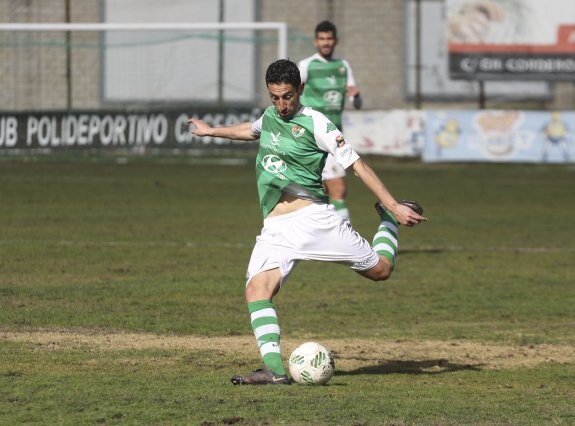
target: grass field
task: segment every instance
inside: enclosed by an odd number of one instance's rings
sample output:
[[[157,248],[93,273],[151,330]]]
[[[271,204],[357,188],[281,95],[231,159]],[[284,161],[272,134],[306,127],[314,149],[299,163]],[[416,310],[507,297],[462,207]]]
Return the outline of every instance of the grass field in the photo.
[[[431,165],[373,157],[367,159],[397,197],[418,199],[425,207],[429,222],[412,229],[401,229],[399,265],[390,281],[373,284],[341,266],[312,263],[301,264],[275,300],[280,316],[284,357],[300,342],[316,340],[335,350],[336,374],[327,386],[233,387],[228,378],[261,366],[243,298],[245,267],[261,224],[252,160],[233,165],[179,158],[80,159],[0,160],[0,424],[77,425],[91,424],[156,425],[308,425],[570,425],[575,424],[575,166],[506,165],[502,164]],[[370,239],[377,225],[372,195],[350,175],[350,208],[354,226]]]

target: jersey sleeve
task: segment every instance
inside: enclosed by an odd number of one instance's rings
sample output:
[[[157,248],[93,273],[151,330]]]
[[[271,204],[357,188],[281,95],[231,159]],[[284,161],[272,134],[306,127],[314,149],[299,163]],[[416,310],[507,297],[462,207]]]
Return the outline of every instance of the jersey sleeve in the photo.
[[[259,119],[253,122],[251,128],[253,134],[259,136],[261,133],[262,130],[263,114]]]
[[[298,65],[298,66],[300,73],[301,82],[304,83],[306,83],[307,79],[307,67],[302,64],[302,62],[301,61]]]
[[[298,64],[298,68],[300,72],[300,76],[302,84],[307,82],[308,74],[308,68],[312,57],[310,57],[300,60]]]
[[[347,81],[346,85],[349,87],[350,86],[356,86],[356,82],[353,75],[352,69],[348,61],[347,60],[343,60],[344,63],[347,69]]]
[[[345,139],[343,134],[327,117],[320,113],[316,112],[313,116],[314,126],[314,134],[316,142],[319,148],[333,155],[337,163],[346,169],[354,163],[360,158],[359,156],[352,147]]]

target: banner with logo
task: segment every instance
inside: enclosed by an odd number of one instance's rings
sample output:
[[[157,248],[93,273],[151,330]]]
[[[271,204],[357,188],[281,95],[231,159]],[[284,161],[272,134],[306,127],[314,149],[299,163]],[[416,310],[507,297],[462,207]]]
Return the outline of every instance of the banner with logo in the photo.
[[[149,148],[168,149],[216,148],[236,145],[246,148],[249,144],[234,142],[226,139],[207,137],[200,138],[191,134],[189,130],[188,119],[192,117],[200,118],[214,126],[228,126],[248,121],[255,121],[261,114],[260,109],[247,110],[216,111],[204,111],[200,113],[190,113],[182,111],[164,111],[124,112],[120,111],[21,113],[0,113],[0,152],[5,154],[41,150],[46,152],[83,149],[126,149],[140,152]]]
[[[346,139],[359,154],[375,154],[404,157],[410,157],[419,156],[423,148],[426,113],[420,110],[395,110],[391,111],[344,111],[343,116],[343,132]]]
[[[575,80],[575,1],[571,0],[446,0],[447,29],[450,77],[454,79],[485,80]]]
[[[575,163],[575,112],[570,111],[556,112],[505,111],[493,110],[483,110],[481,111],[443,111],[427,112],[426,142],[422,157],[425,162],[474,161],[497,162],[553,163]]]

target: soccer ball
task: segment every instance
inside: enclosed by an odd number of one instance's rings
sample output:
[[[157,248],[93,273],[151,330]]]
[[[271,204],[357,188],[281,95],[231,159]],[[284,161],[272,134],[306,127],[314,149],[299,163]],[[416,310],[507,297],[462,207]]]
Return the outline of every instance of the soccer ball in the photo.
[[[293,380],[299,384],[312,385],[321,385],[327,383],[333,375],[335,368],[335,364],[333,355],[330,350],[318,343],[314,342],[306,342],[295,349],[290,356],[289,361],[289,371]]]

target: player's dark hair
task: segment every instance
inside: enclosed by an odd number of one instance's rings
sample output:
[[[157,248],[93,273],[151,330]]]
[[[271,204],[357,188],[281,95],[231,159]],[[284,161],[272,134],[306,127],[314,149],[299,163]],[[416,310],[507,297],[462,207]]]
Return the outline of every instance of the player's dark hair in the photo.
[[[337,38],[337,30],[335,24],[334,24],[330,21],[325,20],[316,25],[315,32],[316,38],[319,32],[332,32],[334,38]]]
[[[301,83],[300,71],[295,63],[286,59],[281,59],[272,63],[267,69],[265,78],[266,80],[266,85],[273,84],[281,84],[283,83],[292,85],[296,89],[300,87]]]

